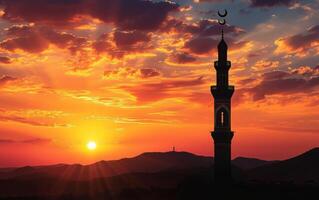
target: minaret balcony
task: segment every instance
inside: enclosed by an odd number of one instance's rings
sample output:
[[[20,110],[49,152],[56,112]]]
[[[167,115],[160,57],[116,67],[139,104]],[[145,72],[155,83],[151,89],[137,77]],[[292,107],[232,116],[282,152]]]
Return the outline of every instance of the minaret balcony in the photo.
[[[225,69],[229,70],[231,67],[231,62],[229,61],[223,62],[219,61],[215,61],[214,64],[214,66],[216,70],[221,69]]]
[[[221,99],[222,98],[226,99],[230,99],[232,96],[234,92],[234,86],[228,85],[230,86],[211,86],[211,93],[214,97],[215,98]]]

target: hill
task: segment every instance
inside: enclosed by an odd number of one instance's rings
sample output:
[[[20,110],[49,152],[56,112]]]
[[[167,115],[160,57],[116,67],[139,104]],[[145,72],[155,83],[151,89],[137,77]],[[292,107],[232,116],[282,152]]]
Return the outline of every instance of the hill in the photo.
[[[319,182],[319,148],[315,148],[295,157],[289,159],[268,164],[255,168],[247,172],[247,179],[253,179],[267,181],[281,181],[300,182],[298,183],[307,182],[312,182],[316,181]]]
[[[63,164],[47,166],[39,166],[33,167],[29,166],[18,168],[7,169],[2,171],[0,169],[0,179],[24,179],[47,178],[53,177],[68,180],[86,180],[110,177],[130,173],[137,173],[141,172],[146,173],[151,173],[169,170],[179,170],[203,167],[212,167],[213,163],[213,159],[210,157],[199,156],[185,152],[152,152],[148,153],[144,153],[136,157],[110,161],[102,161],[88,165],[75,164],[71,165]]]
[[[251,158],[240,157],[233,160],[233,176],[236,181],[233,186],[227,188],[235,193],[225,191],[213,183],[213,161],[211,157],[200,156],[185,152],[156,152],[144,153],[135,157],[109,161],[102,161],[88,165],[73,164],[73,165],[62,164],[46,166],[30,166],[0,170],[0,199],[68,199],[87,199],[197,199],[199,194],[202,200],[207,196],[213,197],[219,192],[224,198],[226,194],[233,199],[234,197],[251,195],[255,199],[268,199],[280,194],[284,193],[291,197],[304,197],[304,191],[311,196],[319,189],[315,184],[319,179],[319,147],[292,158],[281,161],[267,161]],[[292,184],[291,180],[303,185]],[[259,180],[253,182],[246,180]],[[277,185],[278,181],[282,183]]]

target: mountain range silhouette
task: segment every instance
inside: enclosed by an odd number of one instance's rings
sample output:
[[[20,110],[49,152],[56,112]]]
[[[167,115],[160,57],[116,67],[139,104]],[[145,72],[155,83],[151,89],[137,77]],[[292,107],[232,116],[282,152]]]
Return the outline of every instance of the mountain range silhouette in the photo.
[[[0,169],[0,199],[48,199],[46,197],[62,199],[100,199],[130,199],[137,195],[140,198],[132,198],[133,199],[150,199],[176,199],[176,195],[182,191],[187,192],[203,184],[202,189],[211,184],[213,174],[212,171],[214,163],[212,157],[200,156],[186,152],[151,152],[149,153],[144,153],[135,157],[109,161],[101,161],[89,165],[71,164],[61,164],[45,166],[30,166],[15,168],[10,168]],[[238,157],[232,160],[233,170],[233,177],[236,184],[252,185],[269,184],[274,185],[278,184],[307,186],[316,187],[319,185],[319,148],[315,148],[295,157],[286,160],[274,161],[268,161],[251,158]],[[184,190],[189,187],[192,189]]]

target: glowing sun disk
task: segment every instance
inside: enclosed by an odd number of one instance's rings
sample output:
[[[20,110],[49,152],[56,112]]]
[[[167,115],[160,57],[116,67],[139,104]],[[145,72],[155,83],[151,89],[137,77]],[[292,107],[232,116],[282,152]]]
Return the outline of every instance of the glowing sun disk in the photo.
[[[87,144],[87,148],[90,150],[95,150],[97,146],[95,142],[93,141],[89,141]]]

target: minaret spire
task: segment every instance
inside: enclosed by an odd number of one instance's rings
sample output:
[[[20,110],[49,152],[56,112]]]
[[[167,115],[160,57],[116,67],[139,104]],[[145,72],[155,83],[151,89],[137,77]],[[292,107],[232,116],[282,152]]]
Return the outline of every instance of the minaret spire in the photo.
[[[222,35],[222,41],[224,38],[224,32],[223,28],[221,29]]]
[[[231,141],[233,137],[233,133],[231,130],[231,98],[233,94],[234,90],[234,86],[229,86],[228,73],[231,66],[231,62],[227,60],[227,55],[228,47],[224,39],[224,32],[222,28],[221,36],[221,40],[218,45],[218,60],[214,64],[216,71],[216,85],[211,87],[211,92],[214,98],[214,131],[212,131],[212,136],[214,140],[214,174],[215,180],[218,184],[227,183],[231,183]],[[217,13],[221,17],[225,17],[227,13],[226,9],[224,14]],[[224,18],[222,21],[219,21],[220,26],[225,24]]]

